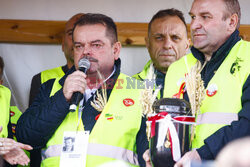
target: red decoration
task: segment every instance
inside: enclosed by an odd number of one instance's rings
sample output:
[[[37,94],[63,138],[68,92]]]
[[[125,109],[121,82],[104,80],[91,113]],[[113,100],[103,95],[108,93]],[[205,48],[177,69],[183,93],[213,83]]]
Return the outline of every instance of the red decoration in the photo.
[[[127,107],[134,105],[134,100],[129,98],[123,100],[123,104]]]

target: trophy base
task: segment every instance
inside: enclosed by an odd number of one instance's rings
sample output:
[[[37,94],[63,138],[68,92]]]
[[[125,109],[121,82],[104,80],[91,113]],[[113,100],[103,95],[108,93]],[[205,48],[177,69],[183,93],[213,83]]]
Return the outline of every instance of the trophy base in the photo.
[[[175,163],[175,162],[172,157],[171,150],[172,149],[167,149],[163,147],[158,149],[152,150],[150,150],[151,158],[152,163],[154,167],[173,167]]]

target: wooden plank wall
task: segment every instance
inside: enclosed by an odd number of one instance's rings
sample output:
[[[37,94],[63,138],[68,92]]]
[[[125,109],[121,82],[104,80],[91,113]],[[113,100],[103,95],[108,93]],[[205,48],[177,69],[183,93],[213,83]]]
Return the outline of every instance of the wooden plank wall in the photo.
[[[66,21],[54,21],[32,20],[12,20],[0,19],[0,43],[26,43],[49,44],[61,44],[61,39]],[[144,46],[145,44],[144,39],[147,33],[147,23],[133,23],[117,22],[118,33],[119,41],[121,41],[124,46]],[[240,30],[241,37],[246,40],[250,41],[250,25],[241,25]],[[189,31],[189,24],[188,29]],[[190,32],[189,35],[190,38]]]

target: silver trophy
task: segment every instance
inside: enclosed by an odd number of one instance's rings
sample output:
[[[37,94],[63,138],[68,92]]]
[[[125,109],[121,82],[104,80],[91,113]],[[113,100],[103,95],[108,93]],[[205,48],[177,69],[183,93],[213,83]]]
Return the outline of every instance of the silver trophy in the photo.
[[[164,98],[155,102],[152,106],[155,114],[149,117],[148,118],[148,122],[150,126],[150,154],[152,163],[154,167],[173,167],[176,161],[180,159],[183,154],[190,150],[190,136],[189,134],[191,125],[194,123],[195,119],[191,116],[190,105],[188,102],[182,99]]]

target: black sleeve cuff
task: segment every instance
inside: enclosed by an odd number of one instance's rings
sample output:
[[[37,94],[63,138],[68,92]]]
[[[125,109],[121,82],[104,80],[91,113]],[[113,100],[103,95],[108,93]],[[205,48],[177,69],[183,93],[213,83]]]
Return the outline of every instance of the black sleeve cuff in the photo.
[[[197,150],[198,154],[199,154],[202,160],[211,160],[215,159],[215,158],[211,152],[210,151],[209,147],[206,145],[204,145],[198,149]]]
[[[140,167],[142,167],[146,166],[145,162],[143,158],[143,154],[149,147],[149,143],[147,139],[146,130],[146,118],[144,117],[142,117],[140,130],[139,131],[136,138],[137,151],[139,164],[140,164]]]
[[[69,107],[69,104],[66,100],[63,93],[63,89],[60,89],[59,91],[55,93],[54,98],[56,99],[55,102],[55,104],[58,112],[59,111],[61,114],[63,110],[65,112],[64,114],[68,113],[69,109],[68,111]]]

